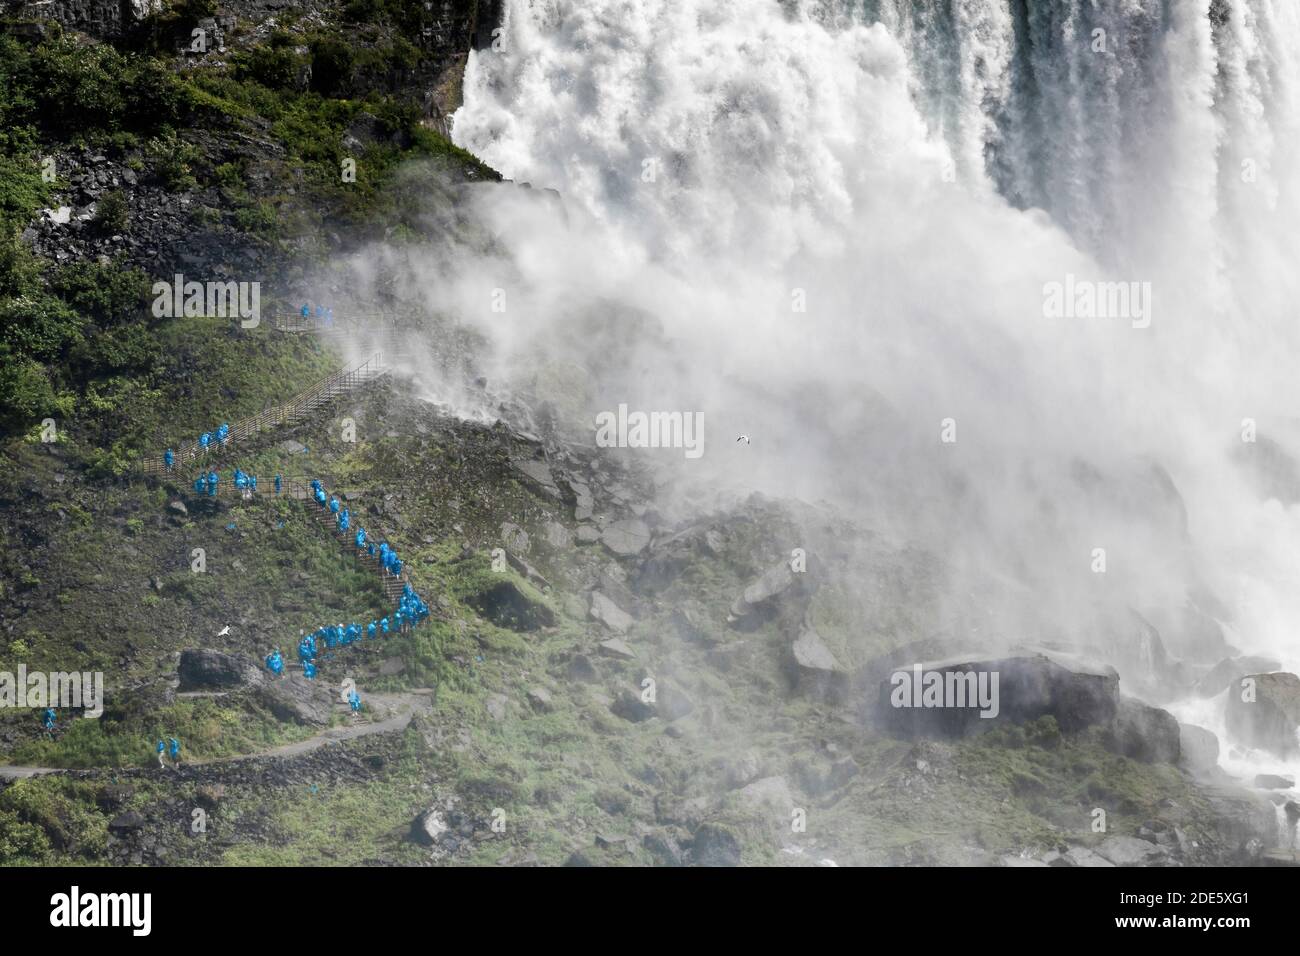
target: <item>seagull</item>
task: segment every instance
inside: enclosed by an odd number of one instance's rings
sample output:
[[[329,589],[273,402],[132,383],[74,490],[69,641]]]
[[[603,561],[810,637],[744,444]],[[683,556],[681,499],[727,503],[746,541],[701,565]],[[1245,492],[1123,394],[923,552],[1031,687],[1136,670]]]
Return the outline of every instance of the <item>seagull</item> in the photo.
[[[737,444],[742,441],[747,444],[751,443],[748,435],[740,435],[736,440]]]
[[[227,625],[218,633],[217,637],[228,635],[231,629],[229,625]]]

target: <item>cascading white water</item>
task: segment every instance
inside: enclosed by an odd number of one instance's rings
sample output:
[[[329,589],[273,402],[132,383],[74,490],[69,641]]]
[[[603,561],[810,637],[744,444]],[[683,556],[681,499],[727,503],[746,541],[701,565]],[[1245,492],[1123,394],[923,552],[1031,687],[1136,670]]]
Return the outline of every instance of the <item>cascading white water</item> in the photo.
[[[872,0],[818,3],[759,0],[508,0],[498,48],[471,55],[454,139],[509,177],[560,191],[567,214],[504,194],[484,200],[482,212],[506,251],[505,259],[460,261],[440,275],[430,303],[476,322],[494,346],[502,373],[535,383],[539,366],[580,367],[582,411],[633,407],[703,411],[709,424],[708,455],[678,469],[673,500],[693,503],[717,487],[835,499],[890,535],[941,549],[956,565],[998,569],[1030,585],[1034,622],[1065,618],[1098,599],[1138,607],[1180,607],[1194,589],[1217,593],[1231,644],[1300,667],[1300,508],[1261,493],[1241,459],[1243,418],[1288,454],[1300,456],[1295,369],[1300,272],[1288,260],[1300,235],[1300,11],[1290,0]],[[1123,318],[1047,318],[1044,285],[1067,277],[1151,283],[1150,326]],[[1153,461],[1172,479],[1186,508],[1186,540],[1166,496],[1149,477]],[[485,288],[506,287],[513,304],[505,318],[487,312]],[[1111,556],[1104,584],[1087,564],[1096,546]],[[956,444],[939,442],[943,420],[956,420]],[[745,451],[732,446],[737,434],[755,436]]]

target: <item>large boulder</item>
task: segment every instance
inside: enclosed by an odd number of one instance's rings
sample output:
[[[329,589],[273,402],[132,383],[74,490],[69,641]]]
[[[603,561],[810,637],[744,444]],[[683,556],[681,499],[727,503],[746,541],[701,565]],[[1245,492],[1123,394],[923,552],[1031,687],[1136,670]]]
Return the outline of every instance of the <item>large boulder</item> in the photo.
[[[500,627],[527,632],[555,625],[555,615],[547,605],[529,596],[509,578],[504,578],[471,597],[468,602],[483,617]]]
[[[1126,697],[1120,696],[1115,716],[1103,736],[1109,749],[1121,755],[1145,762],[1177,763],[1180,756],[1180,727],[1175,717],[1166,711]]]
[[[590,616],[612,630],[618,633],[624,633],[632,626],[633,618],[609,597],[600,591],[595,590],[591,592]]]
[[[1180,754],[1183,765],[1194,772],[1201,773],[1210,772],[1217,768],[1220,750],[1218,738],[1213,732],[1198,726],[1187,724],[1179,724],[1180,740]]]
[[[1300,725],[1300,677],[1289,672],[1251,674],[1234,683],[1227,695],[1226,721],[1228,730],[1247,745],[1262,749],[1281,757],[1288,758],[1300,752],[1300,744],[1297,740],[1297,729]]]
[[[846,671],[814,628],[806,625],[796,640],[791,644],[786,662],[787,670],[799,692],[822,698],[836,697],[844,693],[846,688]]]
[[[257,698],[280,720],[315,726],[328,726],[331,722],[336,698],[330,687],[297,674],[262,684],[256,690]]]
[[[601,534],[601,543],[614,554],[621,557],[629,557],[637,554],[649,544],[651,533],[645,522],[639,519],[627,519],[610,523]]]
[[[1062,731],[1072,731],[1098,724],[1110,724],[1119,710],[1118,675],[1109,667],[1097,668],[1070,657],[1037,654],[990,660],[949,660],[901,667],[879,685],[876,710],[878,722],[890,733],[908,737],[923,736],[960,737],[980,733],[1003,721],[1022,722],[1051,714]],[[915,700],[917,683],[921,684],[920,700]]]
[[[733,618],[743,618],[777,598],[789,589],[795,582],[795,575],[788,562],[782,562],[766,571],[747,585],[741,595],[736,598],[730,609],[730,613]]]
[[[264,671],[250,658],[209,649],[189,649],[181,652],[178,668],[179,688],[181,692],[199,691],[204,692],[229,691],[262,684],[267,679]]]

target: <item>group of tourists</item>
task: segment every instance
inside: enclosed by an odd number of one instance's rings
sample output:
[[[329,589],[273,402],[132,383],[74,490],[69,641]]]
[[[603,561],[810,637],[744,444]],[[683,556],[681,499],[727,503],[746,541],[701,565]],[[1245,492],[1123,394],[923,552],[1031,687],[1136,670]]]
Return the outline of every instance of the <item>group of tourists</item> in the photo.
[[[356,623],[327,625],[301,637],[297,646],[297,655],[305,677],[315,678],[319,660],[331,658],[334,649],[347,647],[366,640],[372,641],[384,636],[411,628],[429,616],[429,607],[408,583],[404,587],[395,612],[390,616],[371,620],[366,626]],[[285,667],[283,655],[277,647],[265,658],[266,668],[276,676],[282,675]]]
[[[201,475],[194,480],[193,487],[195,494],[201,496],[216,497],[218,492],[221,479],[220,472],[211,469],[206,475]],[[258,478],[236,467],[233,474],[233,485],[242,495],[245,499],[249,499],[257,492]],[[278,474],[274,477],[274,486],[275,494],[280,495],[282,488],[282,476]]]
[[[318,304],[315,309],[315,316],[323,325],[332,326],[334,317],[332,308],[326,308]],[[305,319],[311,317],[313,313],[309,304],[304,304],[301,308],[300,313],[301,317]]]
[[[156,749],[160,767],[166,769],[166,764],[163,757],[168,756],[171,758],[174,767],[179,767],[180,759],[180,743],[175,737],[168,737],[165,742],[161,739],[157,742]]]
[[[404,565],[394,549],[385,541],[377,545],[368,536],[364,527],[358,527],[352,537],[356,550],[378,559],[382,567],[395,577],[400,577]],[[351,530],[351,515],[349,510],[345,508],[337,497],[327,493],[319,479],[313,479],[310,484],[313,500],[334,515],[338,532],[346,536]]]

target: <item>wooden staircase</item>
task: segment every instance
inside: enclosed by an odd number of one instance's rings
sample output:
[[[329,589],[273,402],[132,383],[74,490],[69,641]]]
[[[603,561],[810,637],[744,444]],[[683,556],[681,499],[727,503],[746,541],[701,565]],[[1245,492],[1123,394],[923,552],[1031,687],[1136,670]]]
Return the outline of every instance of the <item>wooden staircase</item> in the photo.
[[[232,423],[225,444],[215,441],[205,450],[197,440],[175,451],[175,459],[171,473],[187,470],[187,466],[214,460],[231,446],[248,440],[264,431],[286,424],[295,423],[309,417],[338,397],[366,386],[388,375],[390,370],[384,365],[381,351],[376,353],[362,364],[329,377],[283,403],[266,409],[260,413]],[[160,455],[139,460],[137,470],[139,474],[161,476],[169,474],[164,457]]]

